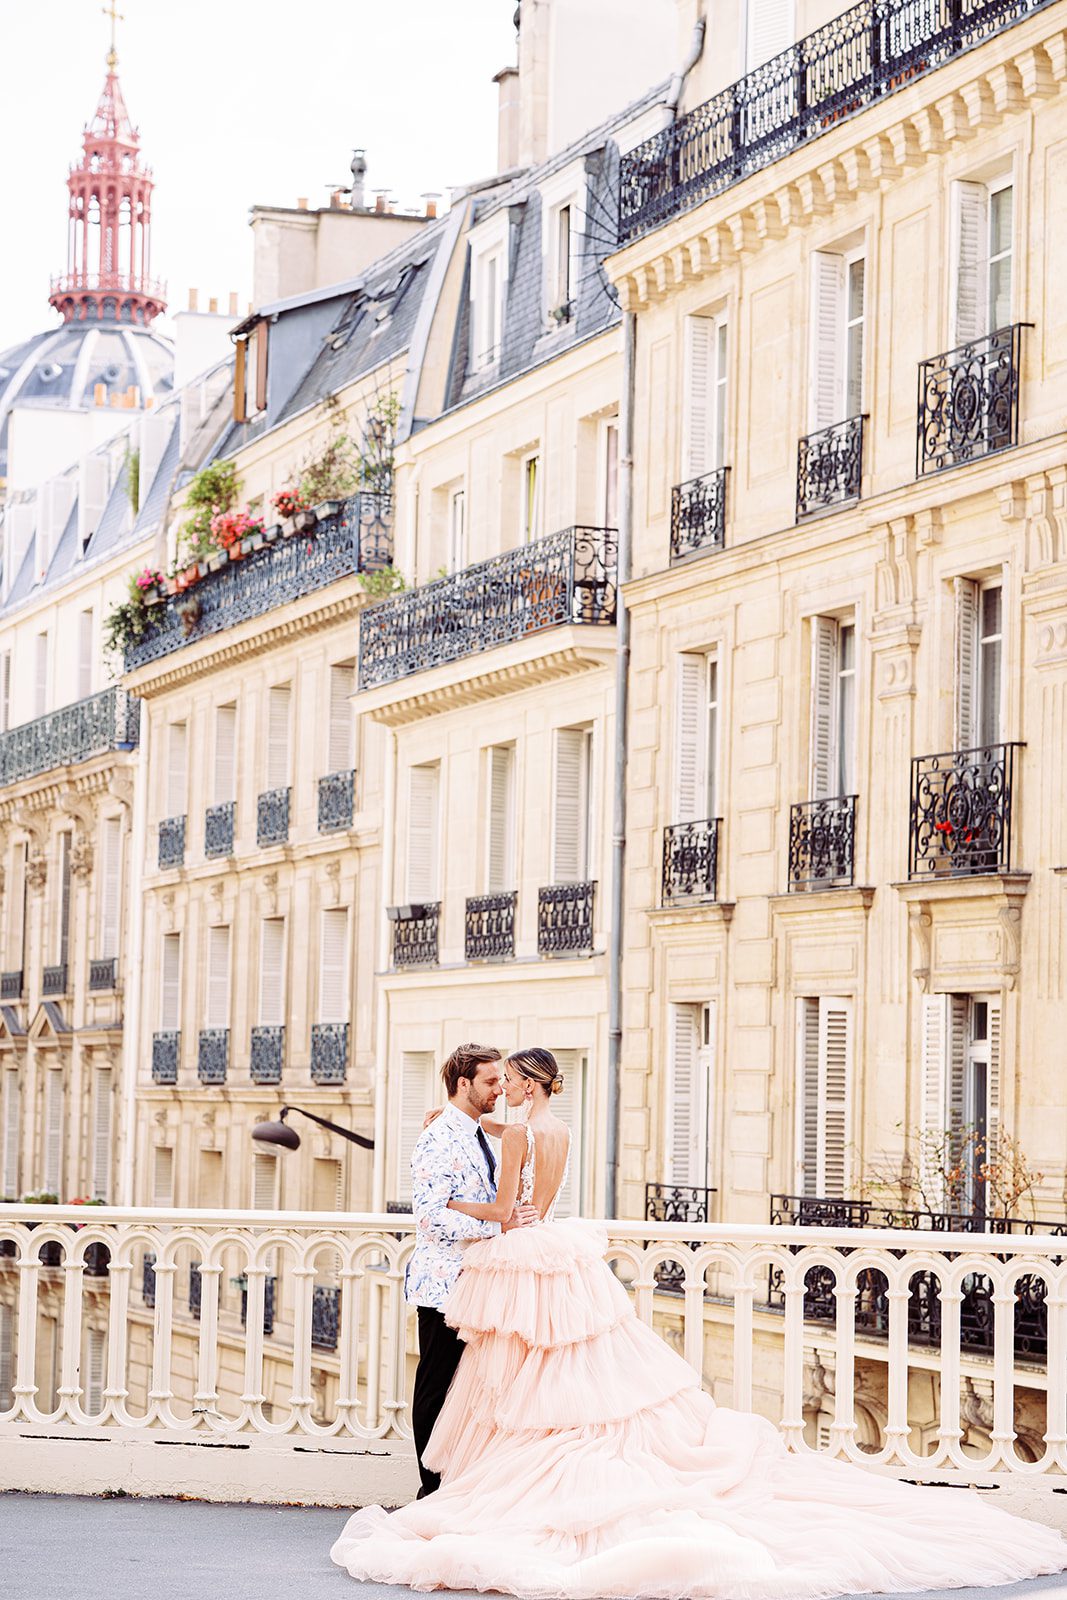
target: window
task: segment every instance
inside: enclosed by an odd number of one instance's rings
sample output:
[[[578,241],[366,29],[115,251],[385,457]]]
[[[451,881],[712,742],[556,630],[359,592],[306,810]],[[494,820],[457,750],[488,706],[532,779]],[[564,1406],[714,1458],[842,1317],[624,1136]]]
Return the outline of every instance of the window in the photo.
[[[341,1211],[345,1209],[344,1168],[341,1160],[315,1157],[312,1169],[312,1211]]]
[[[407,864],[407,899],[413,903],[434,902],[438,895],[439,816],[440,769],[437,764],[415,766],[410,769]]]
[[[922,1000],[922,1091],[923,1129],[932,1144],[941,1145],[947,1136],[949,1151],[964,1169],[960,1188],[943,1192],[942,1202],[949,1210],[960,1206],[969,1211],[983,1204],[981,1162],[996,1160],[1001,1116],[1001,1008],[999,996],[955,994],[923,995]]]
[[[853,621],[816,616],[812,621],[812,682],[810,800],[849,796],[855,792],[855,626]]]
[[[71,835],[69,830],[58,835],[58,868],[55,907],[56,920],[54,945],[55,957],[58,964],[67,965],[69,955],[71,911]]]
[[[713,819],[716,815],[717,793],[719,686],[717,655],[684,654],[679,659],[678,714],[674,822],[685,822]]]
[[[1003,737],[1002,697],[1003,591],[1000,582],[980,583],[972,579],[958,578],[955,583],[956,637],[955,690],[956,748],[969,749],[1000,743]]]
[[[619,425],[616,419],[604,421],[601,428],[600,459],[600,508],[601,526],[609,528],[618,528]]]
[[[487,812],[485,885],[487,894],[501,893],[515,888],[515,871],[513,861],[513,828],[515,749],[512,745],[491,746],[487,751]]]
[[[109,453],[106,449],[83,458],[81,465],[78,503],[79,517],[79,541],[83,552],[99,524],[110,495],[111,483],[111,461]]]
[[[94,621],[93,609],[80,610],[78,621],[78,646],[77,699],[89,698],[93,691],[93,667]]]
[[[589,1121],[586,1103],[587,1055],[583,1049],[557,1049],[553,1052],[564,1078],[564,1088],[560,1095],[554,1097],[552,1103],[553,1110],[571,1131],[569,1170],[559,1192],[556,1215],[561,1217],[586,1215],[589,1201],[586,1141]]]
[[[347,969],[348,947],[348,910],[344,907],[323,909],[321,927],[319,994],[319,1021],[326,1023],[342,1023],[348,1021],[348,996]]]
[[[852,1063],[852,1001],[843,998],[815,997],[798,999],[796,1062],[796,1192],[802,1196],[835,1199],[848,1198],[848,1157]]]
[[[685,370],[683,409],[683,477],[687,481],[724,466],[728,371],[727,364],[727,325],[724,317],[692,316],[686,319]]]
[[[230,927],[226,925],[209,926],[208,935],[205,1018],[205,1027],[213,1029],[226,1029],[229,1025],[230,953]]]
[[[846,254],[819,252],[813,256],[813,293],[810,427],[817,431],[863,413],[866,304],[865,259],[860,251]]]
[[[278,1160],[274,1155],[257,1151],[253,1157],[252,1192],[252,1208],[271,1210],[277,1209],[278,1179]]]
[[[434,1068],[434,1058],[431,1052],[405,1051],[401,1057],[401,1080],[399,1098],[396,1189],[398,1201],[410,1206],[412,1196],[411,1165],[412,1150],[421,1132],[426,1111],[440,1099],[441,1085]]]
[[[460,573],[467,564],[467,537],[465,492],[462,488],[451,492],[448,504],[448,570],[450,574]]]
[[[750,71],[779,55],[794,43],[795,33],[794,0],[747,0],[746,23],[745,71]]]
[[[197,1205],[205,1209],[222,1209],[224,1202],[224,1192],[223,1151],[202,1149],[199,1153],[198,1170]]]
[[[353,664],[343,663],[329,666],[329,711],[327,769],[329,773],[350,772],[353,766],[352,743],[352,715],[351,698],[355,688]]]
[[[1009,175],[991,183],[970,181],[955,184],[952,321],[952,344],[959,346],[1012,323],[1012,281],[1014,204],[1012,184]]]
[[[500,352],[503,294],[505,275],[504,253],[502,248],[494,248],[475,257],[472,265],[473,317],[473,352],[472,367],[475,371],[492,366],[499,360]]]
[[[171,723],[168,728],[167,766],[166,773],[166,816],[171,817],[183,816],[186,810],[187,776],[187,724],[183,721]]]
[[[8,906],[9,930],[9,947],[13,954],[17,954],[17,969],[12,963],[12,969],[25,972],[28,926],[27,910],[28,888],[28,843],[23,841],[14,846],[12,878]]]
[[[520,511],[521,521],[521,535],[524,543],[528,543],[540,537],[541,529],[541,480],[539,455],[531,454],[523,458],[521,466],[521,487],[522,495]]]
[[[171,1207],[174,1203],[174,1147],[156,1146],[153,1152],[152,1185],[152,1205],[156,1207]]]
[[[666,1182],[703,1189],[709,1186],[709,1121],[713,1095],[713,1073],[715,1038],[715,1008],[713,1003],[701,1004],[684,1003],[670,1006],[670,1045],[666,1118]]]
[[[215,716],[215,739],[213,773],[213,805],[223,805],[236,799],[236,741],[237,709],[235,703],[217,706]]]
[[[268,692],[267,763],[267,776],[266,787],[268,791],[286,788],[289,784],[289,733],[291,690],[288,683],[271,687]]]
[[[166,1032],[179,1031],[180,1024],[181,935],[177,933],[165,933],[163,937],[160,997],[160,1030]]]
[[[36,634],[35,645],[34,717],[40,717],[46,714],[48,707],[49,673],[49,636],[46,630]]]
[[[588,728],[562,728],[556,730],[553,782],[552,846],[552,881],[558,884],[587,881],[590,869],[592,729]]]
[[[102,960],[118,958],[120,938],[121,890],[122,825],[121,816],[106,817],[102,822],[100,895],[98,913],[97,955]]]
[[[285,923],[283,918],[265,918],[261,925],[258,1015],[260,1024],[264,1026],[283,1026],[285,1021]]]
[[[112,1073],[109,1067],[96,1067],[93,1072],[93,1105],[91,1175],[92,1198],[97,1199],[108,1199],[110,1182],[112,1123]]]
[[[45,1072],[45,1113],[44,1136],[43,1185],[45,1191],[59,1195],[61,1201],[65,1198],[61,1192],[63,1187],[64,1123],[64,1090],[63,1073],[61,1069],[51,1068]]]
[[[569,202],[555,208],[550,214],[549,225],[547,293],[549,317],[561,324],[569,318],[573,297],[573,257],[575,234],[572,223],[573,209]],[[561,314],[553,318],[553,313]]]
[[[11,650],[0,653],[0,732],[7,732],[10,726],[11,670]]]
[[[0,1155],[3,1163],[1,1191],[4,1201],[17,1200],[20,1194],[19,1169],[21,1122],[21,1086],[18,1070],[6,1069],[3,1075],[3,1122]]]

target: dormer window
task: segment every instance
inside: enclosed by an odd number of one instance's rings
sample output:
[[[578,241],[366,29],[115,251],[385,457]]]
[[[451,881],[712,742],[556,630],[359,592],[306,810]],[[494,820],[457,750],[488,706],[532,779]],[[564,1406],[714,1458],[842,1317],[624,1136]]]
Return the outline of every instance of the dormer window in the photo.
[[[586,183],[584,162],[576,162],[551,175],[540,187],[542,212],[543,301],[547,329],[551,331],[572,321],[575,314],[578,284],[578,250],[582,228]]]
[[[550,266],[548,290],[549,305],[548,310],[549,319],[559,325],[571,320],[573,315],[572,228],[573,207],[568,203],[556,208],[550,219],[551,237],[549,258]]]
[[[502,252],[494,251],[483,256],[480,261],[474,308],[474,368],[479,369],[494,365],[499,359],[501,331]]]

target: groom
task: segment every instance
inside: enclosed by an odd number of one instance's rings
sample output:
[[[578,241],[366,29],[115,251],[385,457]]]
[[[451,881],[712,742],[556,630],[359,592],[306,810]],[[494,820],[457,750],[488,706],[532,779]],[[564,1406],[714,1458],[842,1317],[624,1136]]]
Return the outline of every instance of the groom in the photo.
[[[454,1050],[442,1069],[449,1104],[421,1133],[412,1152],[412,1208],[416,1221],[416,1246],[406,1272],[406,1299],[418,1308],[419,1355],[412,1402],[412,1425],[421,1478],[420,1498],[439,1488],[440,1477],[423,1466],[422,1456],[464,1348],[459,1336],[446,1322],[442,1311],[463,1265],[463,1241],[492,1236],[501,1231],[501,1224],[480,1221],[447,1208],[451,1198],[490,1203],[496,1198],[496,1162],[479,1119],[493,1110],[502,1091],[499,1049],[469,1043]],[[518,1206],[503,1230],[532,1223],[539,1216],[534,1206]]]

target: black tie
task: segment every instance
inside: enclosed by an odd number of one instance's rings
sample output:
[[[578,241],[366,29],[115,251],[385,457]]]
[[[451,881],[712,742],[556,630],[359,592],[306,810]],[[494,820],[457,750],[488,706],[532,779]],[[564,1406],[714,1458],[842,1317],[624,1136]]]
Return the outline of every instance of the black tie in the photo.
[[[490,1146],[483,1130],[479,1124],[477,1131],[477,1140],[483,1153],[488,1170],[490,1182],[495,1184],[495,1171],[496,1163]]]

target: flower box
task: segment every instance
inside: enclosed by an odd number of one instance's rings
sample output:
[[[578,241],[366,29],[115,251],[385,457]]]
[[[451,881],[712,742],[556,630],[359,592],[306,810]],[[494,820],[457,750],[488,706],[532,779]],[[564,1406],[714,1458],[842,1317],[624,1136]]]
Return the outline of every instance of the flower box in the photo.
[[[316,515],[312,510],[299,512],[294,520],[296,531],[307,531],[314,527],[316,523]]]
[[[343,501],[336,499],[329,499],[319,503],[312,508],[312,512],[317,519],[321,520],[336,514],[341,508]]]
[[[266,526],[263,537],[266,544],[270,544],[276,542],[282,534],[282,526],[280,522]]]
[[[291,537],[298,532],[297,522],[296,518],[289,518],[283,520],[281,524],[281,532],[283,537]]]
[[[209,572],[214,572],[220,570],[227,562],[228,556],[226,551],[220,551],[209,559],[207,564]]]

